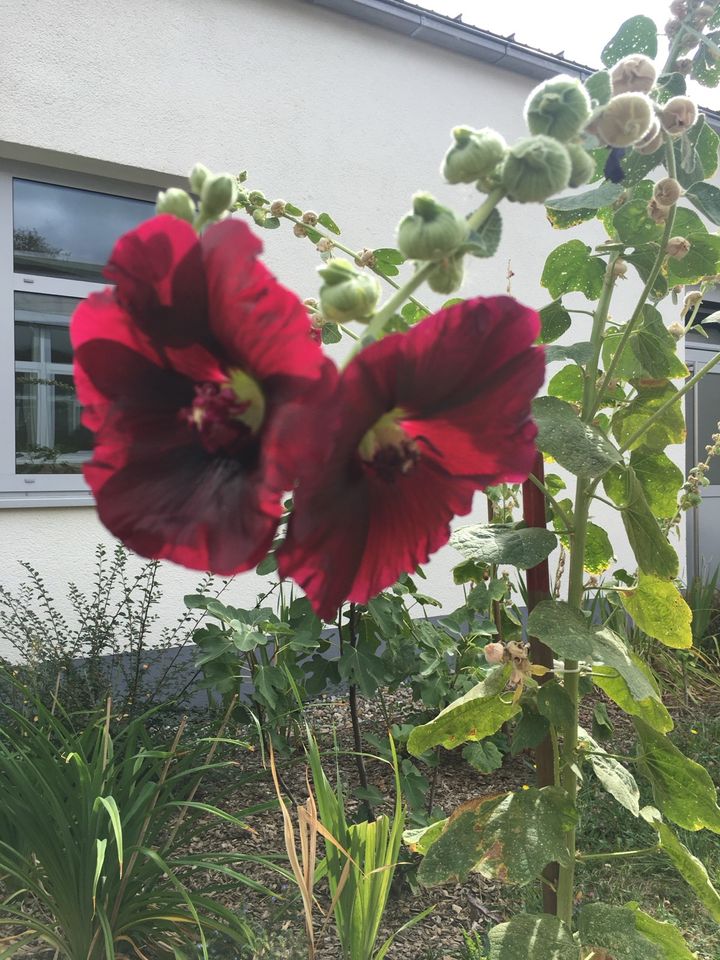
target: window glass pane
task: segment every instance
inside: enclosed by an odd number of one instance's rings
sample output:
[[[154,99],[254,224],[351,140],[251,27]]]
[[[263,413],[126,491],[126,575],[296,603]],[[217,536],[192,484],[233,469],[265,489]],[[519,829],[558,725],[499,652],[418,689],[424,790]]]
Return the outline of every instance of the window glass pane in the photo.
[[[16,425],[16,473],[76,473],[81,471],[82,464],[89,456],[92,445],[91,435],[80,423],[80,409],[76,399],[72,375],[66,368],[72,363],[68,324],[70,316],[80,300],[76,298],[21,292],[15,292]]]
[[[712,443],[711,437],[717,430],[717,424],[720,417],[720,375],[711,373],[702,378],[698,385],[698,431],[697,444],[700,460],[705,458],[705,446]],[[706,475],[709,479],[711,484],[720,484],[720,462],[718,458],[712,458],[710,462],[710,470]]]
[[[150,202],[28,180],[13,179],[13,206],[14,268],[16,272],[66,277],[94,281],[102,281],[102,271],[117,237],[154,214],[154,205]]]

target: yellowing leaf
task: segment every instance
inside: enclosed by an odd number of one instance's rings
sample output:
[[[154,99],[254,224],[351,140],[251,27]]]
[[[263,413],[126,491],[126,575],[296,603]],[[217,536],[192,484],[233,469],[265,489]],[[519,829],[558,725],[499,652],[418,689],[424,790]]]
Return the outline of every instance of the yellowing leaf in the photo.
[[[637,587],[631,590],[618,591],[624,606],[639,628],[652,637],[659,640],[668,647],[679,649],[686,649],[692,646],[692,611],[673,582],[640,572]]]

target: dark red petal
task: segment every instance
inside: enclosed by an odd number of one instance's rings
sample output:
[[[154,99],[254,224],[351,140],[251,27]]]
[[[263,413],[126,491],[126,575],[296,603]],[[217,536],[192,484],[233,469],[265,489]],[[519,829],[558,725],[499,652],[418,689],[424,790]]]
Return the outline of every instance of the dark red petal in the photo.
[[[196,232],[189,223],[169,215],[162,215],[153,218],[125,234],[117,241],[105,270],[105,276],[116,285],[117,301],[132,315],[134,320],[154,342],[177,347],[192,343],[208,343],[208,328],[206,287],[200,245]]]
[[[210,323],[214,335],[232,360],[261,382],[279,377],[296,377],[307,381],[319,378],[325,366],[325,360],[320,346],[310,337],[311,325],[307,311],[296,295],[278,283],[264,265],[255,259],[262,245],[241,220],[228,219],[207,229],[201,239],[207,282]]]
[[[342,601],[364,603],[397,580],[402,573],[412,571],[448,541],[452,516],[466,514],[471,508],[475,484],[448,476],[431,460],[421,460],[409,474],[399,475],[394,482],[385,482],[357,462],[344,473],[334,473],[330,483],[326,473],[298,490],[286,540],[277,555],[281,575],[292,577],[303,587],[318,615],[330,622]]]
[[[115,431],[106,424],[102,432],[92,462],[85,467],[85,476],[94,493],[100,518],[107,528],[133,550],[147,557],[171,560],[193,569],[205,570],[222,575],[231,575],[254,567],[270,549],[281,513],[281,503],[267,499],[260,472],[239,461],[210,456],[190,438],[184,427],[148,414],[142,421],[139,416],[134,425],[139,429],[137,444],[129,443],[126,430]],[[120,426],[127,428],[127,419]]]

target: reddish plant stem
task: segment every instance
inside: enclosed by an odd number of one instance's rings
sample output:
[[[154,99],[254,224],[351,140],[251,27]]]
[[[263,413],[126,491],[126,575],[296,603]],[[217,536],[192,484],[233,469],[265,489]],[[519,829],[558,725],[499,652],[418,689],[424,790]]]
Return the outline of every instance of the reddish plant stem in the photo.
[[[529,527],[546,528],[546,509],[545,498],[541,490],[529,480],[523,484],[523,519]],[[547,558],[538,565],[527,570],[527,602],[528,614],[539,602],[551,598],[549,567]],[[539,787],[555,785],[555,759],[552,739],[549,734],[535,749],[537,783]],[[555,915],[557,908],[557,889],[559,865],[553,862],[547,866],[543,874],[543,908],[546,913]],[[553,651],[534,637],[530,637],[530,658],[533,663],[553,669]],[[532,474],[544,484],[544,467],[542,454],[537,452]],[[538,679],[541,684],[552,678],[552,672]]]

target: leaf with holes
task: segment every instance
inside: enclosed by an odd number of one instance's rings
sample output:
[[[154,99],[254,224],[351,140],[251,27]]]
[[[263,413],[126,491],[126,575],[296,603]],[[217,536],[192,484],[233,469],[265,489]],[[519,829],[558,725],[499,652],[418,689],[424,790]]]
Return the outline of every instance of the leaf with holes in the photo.
[[[684,480],[682,470],[664,453],[640,448],[631,452],[630,465],[635,472],[654,517],[665,519],[673,517],[677,509],[678,492]]]
[[[716,225],[720,225],[720,189],[712,184],[701,181],[691,186],[685,193],[685,197],[708,219]]]
[[[504,723],[520,712],[520,707],[512,702],[512,696],[505,692],[511,669],[509,664],[493,668],[483,680],[474,686],[464,695],[444,709],[432,721],[414,728],[407,742],[408,751],[415,756],[419,756],[432,747],[439,745],[451,749],[469,741],[478,741],[497,732]]]
[[[720,834],[720,808],[717,803],[717,791],[711,777],[704,767],[687,757],[663,734],[636,718],[634,722],[639,736],[638,755],[638,767],[651,784],[656,805],[664,816],[681,828],[691,831],[707,829]]]
[[[611,99],[612,93],[612,84],[609,71],[605,70],[599,70],[594,73],[584,81],[584,85],[591,98],[599,105],[605,105]]]
[[[484,258],[492,257],[496,252],[500,242],[502,231],[502,223],[501,216],[498,210],[494,209],[483,225],[476,230],[471,232],[468,238],[463,244],[459,250],[477,257]]]
[[[571,325],[571,316],[563,306],[561,300],[555,300],[550,304],[542,308],[539,312],[541,323],[541,331],[539,339],[540,343],[548,344],[559,338]]]
[[[551,210],[566,211],[589,209],[596,211],[615,202],[622,193],[624,188],[621,184],[615,184],[607,180],[590,190],[579,193],[575,193],[567,197],[551,199],[546,202],[546,207]]]
[[[664,229],[649,217],[647,210],[647,202],[641,199],[631,201],[623,204],[613,217],[613,224],[619,238],[622,242],[635,247],[651,242],[659,243]]]
[[[720,237],[704,233],[692,233],[684,235],[690,244],[690,250],[683,259],[669,258],[667,264],[667,278],[670,285],[696,283],[705,278],[714,276],[720,271]]]
[[[571,240],[556,248],[547,258],[541,278],[541,285],[548,289],[554,300],[571,291],[581,292],[590,300],[598,299],[602,290],[605,271],[605,264],[603,260],[591,254],[591,248],[579,240]]]
[[[641,320],[637,328],[629,338],[630,347],[642,369],[653,379],[670,379],[688,376],[687,368],[678,355],[676,341],[665,325],[662,316],[656,308],[649,304],[645,304],[642,309]]]
[[[642,447],[648,448],[654,451],[662,451],[669,445],[684,442],[686,435],[685,422],[682,407],[680,402],[670,404],[640,437],[632,439],[637,432],[643,429],[648,420],[677,395],[677,389],[671,382],[665,381],[658,384],[646,384],[638,383],[636,397],[613,417],[612,432],[618,442],[624,446],[632,440],[629,449],[633,450]]]
[[[653,59],[657,56],[658,48],[657,37],[658,31],[654,22],[646,16],[638,15],[630,18],[623,23],[615,35],[604,48],[601,54],[601,60],[604,66],[612,67],[619,61],[630,54],[644,54]]]
[[[547,394],[565,401],[578,404],[582,401],[584,384],[583,370],[578,366],[573,364],[565,367],[552,376],[547,385]]]
[[[537,444],[539,448],[576,476],[599,477],[621,459],[618,452],[599,430],[581,420],[572,406],[556,397],[540,397],[533,402],[533,415],[538,426]]]
[[[535,879],[549,862],[568,863],[570,857],[564,834],[577,824],[577,813],[568,795],[558,787],[528,788],[499,796],[468,801],[452,813],[442,834],[431,846],[418,871],[418,878],[426,886],[463,881],[471,871],[479,873],[486,878],[520,884],[525,884]]]

